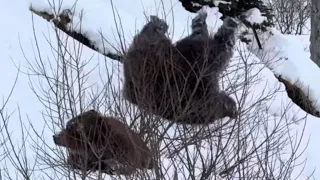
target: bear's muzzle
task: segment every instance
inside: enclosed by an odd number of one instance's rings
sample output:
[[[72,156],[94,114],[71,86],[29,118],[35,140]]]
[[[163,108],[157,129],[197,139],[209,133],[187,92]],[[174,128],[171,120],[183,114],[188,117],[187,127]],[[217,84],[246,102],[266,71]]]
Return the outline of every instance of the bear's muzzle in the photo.
[[[53,140],[56,145],[61,146],[65,146],[64,139],[63,141],[64,138],[60,135],[62,134],[56,134],[54,135],[53,136]]]

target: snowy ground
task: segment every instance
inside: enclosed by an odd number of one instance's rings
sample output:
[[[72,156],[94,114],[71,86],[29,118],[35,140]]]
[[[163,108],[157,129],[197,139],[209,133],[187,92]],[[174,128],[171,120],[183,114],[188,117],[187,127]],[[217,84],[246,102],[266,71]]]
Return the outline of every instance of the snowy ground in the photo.
[[[33,37],[32,20],[31,12],[28,10],[29,2],[21,2],[17,5],[15,2],[3,1],[0,7],[0,13],[1,17],[6,17],[1,22],[2,25],[0,39],[0,52],[2,59],[0,63],[1,74],[0,81],[2,85],[0,95],[5,97],[8,95],[17,73],[16,65],[26,66],[26,61],[22,52],[21,47],[22,47],[26,57],[32,60],[37,55],[34,51],[35,45]],[[273,52],[280,50],[280,54],[272,54],[273,57],[283,55],[288,57],[290,61],[286,62],[280,66],[265,68],[263,64],[258,65],[255,67],[257,71],[261,70],[258,78],[263,79],[259,83],[255,85],[255,90],[250,94],[252,98],[256,98],[267,88],[271,89],[279,83],[272,74],[282,74],[291,81],[295,81],[299,77],[305,85],[310,87],[313,99],[317,99],[320,92],[320,86],[314,81],[320,72],[309,58],[308,51],[304,51],[304,47],[308,47],[309,36],[298,37],[281,35],[274,31],[275,37],[270,39],[265,50]],[[116,34],[116,29],[113,25],[114,21],[109,1],[101,0],[90,1],[90,4],[80,0],[76,8],[84,7],[85,13],[82,30],[87,34],[94,39],[96,44],[101,45],[99,30],[106,32],[104,36],[111,40],[113,46],[119,47]],[[18,104],[22,113],[22,120],[27,121],[25,114],[28,114],[28,118],[37,129],[41,129],[44,125],[43,118],[41,114],[43,107],[30,89],[28,76],[20,74],[16,88],[12,97],[8,104],[7,109],[10,112],[16,109]],[[123,5],[123,1],[114,2],[114,6],[118,8],[124,31],[123,33],[126,40],[125,45],[129,44],[134,34],[146,20],[143,14],[145,9],[147,15],[161,12],[162,8],[159,3],[147,0],[137,1],[129,6]],[[180,6],[179,2],[167,0],[165,4],[167,10],[166,15],[170,28],[170,35],[173,36],[174,41],[187,34],[187,29],[190,23],[190,19],[193,15],[187,12]],[[317,167],[319,167],[320,157],[318,151],[319,147],[317,139],[320,135],[317,127],[320,127],[320,123],[319,119],[312,116],[308,116],[305,136],[305,140],[310,136],[309,146],[303,156],[308,158],[306,170],[304,174],[303,179]],[[52,53],[46,38],[50,39],[54,42],[54,32],[51,25],[40,17],[35,16],[34,21],[39,45],[41,49],[42,56],[48,58],[52,58]],[[268,113],[278,115],[283,111],[283,105],[291,102],[284,92],[284,86],[280,85],[283,93],[278,92],[276,100],[270,101],[266,106],[272,106]],[[81,59],[91,59],[89,66],[93,67],[99,65],[103,75],[105,64],[101,55],[85,47],[84,47]],[[290,118],[301,118],[306,115],[298,106],[292,105],[286,115]],[[15,137],[19,139],[20,131],[16,124],[19,121],[17,113],[11,118],[10,125]],[[89,77],[88,84],[93,84],[96,80],[101,78],[99,72],[95,72]],[[46,6],[45,1],[38,0],[32,2],[34,8],[42,9]],[[48,144],[53,145],[52,138],[52,132],[43,132]],[[213,32],[222,23],[218,21],[210,21],[210,28]],[[107,61],[108,67],[112,64],[115,69],[121,69],[121,65],[114,61]],[[320,170],[317,168],[315,172],[315,179],[320,178]],[[30,150],[29,155],[32,164],[33,154]],[[67,1],[64,7],[72,7]],[[111,46],[104,47],[109,51],[112,51]],[[320,102],[316,102],[316,107],[320,109]],[[249,61],[258,61],[257,58],[253,58]],[[273,58],[263,59],[268,61]],[[259,53],[255,53],[259,58]],[[217,10],[213,10],[213,15],[216,11]],[[78,8],[76,13],[80,12]],[[172,25],[174,23],[174,30]],[[238,62],[235,61],[230,64]]]

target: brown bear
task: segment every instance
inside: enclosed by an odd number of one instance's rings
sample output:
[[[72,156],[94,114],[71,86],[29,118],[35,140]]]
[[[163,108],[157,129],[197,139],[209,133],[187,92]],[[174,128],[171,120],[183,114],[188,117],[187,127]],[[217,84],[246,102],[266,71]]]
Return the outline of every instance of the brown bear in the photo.
[[[104,116],[94,110],[89,110],[73,118],[67,122],[66,128],[61,131],[60,133],[53,135],[53,140],[56,145],[66,147],[71,153],[68,158],[69,165],[76,169],[80,169],[81,164],[76,166],[74,162],[84,162],[85,157],[87,157],[87,163],[82,165],[87,166],[87,170],[98,170],[99,159],[101,163],[101,171],[107,173],[112,171],[111,167],[108,161],[112,160],[116,161],[129,169],[135,170],[136,169],[152,169],[153,167],[152,155],[150,150],[144,141],[140,137],[139,135],[117,119],[118,118]]]
[[[166,35],[168,28],[167,22],[155,16],[151,16],[149,21],[134,38],[133,41],[125,55],[123,60],[124,80],[122,92],[125,99],[150,113],[176,123],[184,124],[203,125],[212,123],[218,119],[226,117],[236,118],[238,113],[235,100],[229,96],[227,92],[220,90],[219,84],[219,80],[221,73],[227,66],[233,54],[233,50],[235,45],[235,36],[238,24],[233,18],[226,18],[223,24],[214,36],[209,35],[206,22],[207,17],[207,13],[201,13],[192,20],[192,34],[176,42],[175,46]]]

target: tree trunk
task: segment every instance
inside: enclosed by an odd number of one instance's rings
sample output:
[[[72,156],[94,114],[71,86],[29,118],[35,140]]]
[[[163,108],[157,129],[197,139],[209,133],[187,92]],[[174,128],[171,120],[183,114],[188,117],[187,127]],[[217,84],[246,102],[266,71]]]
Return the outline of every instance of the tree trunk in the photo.
[[[310,46],[311,60],[314,61],[320,68],[320,1],[318,0],[312,0],[311,11],[311,27]]]

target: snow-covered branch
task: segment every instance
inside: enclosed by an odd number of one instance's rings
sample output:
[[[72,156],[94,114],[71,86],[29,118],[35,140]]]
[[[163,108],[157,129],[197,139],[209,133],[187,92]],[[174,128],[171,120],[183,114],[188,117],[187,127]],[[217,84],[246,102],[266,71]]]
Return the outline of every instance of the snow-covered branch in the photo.
[[[258,38],[261,42],[263,48],[260,49],[257,42],[257,38],[254,37],[252,32],[248,32],[244,33],[242,38],[246,40],[247,45],[249,51],[254,54],[272,71],[279,81],[285,85],[288,95],[292,100],[295,103],[308,113],[315,116],[320,117],[320,101],[318,101],[320,94],[320,87],[319,83],[315,83],[314,77],[320,77],[320,69],[314,62],[310,60],[308,53],[302,50],[304,49],[301,44],[295,37],[285,36],[274,28],[268,28],[267,31],[258,33]]]
[[[99,40],[92,38],[93,37],[88,35],[84,33],[82,28],[80,25],[80,28],[75,28],[75,27],[72,21],[74,19],[73,14],[70,9],[64,9],[60,14],[56,15],[52,12],[43,10],[39,10],[34,8],[30,5],[30,11],[37,15],[54,24],[54,26],[70,36],[86,46],[110,58],[114,60],[121,61],[122,57],[121,53],[118,51],[107,42],[104,37],[100,34],[100,38]],[[99,42],[101,41],[106,41],[104,42]],[[113,51],[110,49],[114,49]]]

